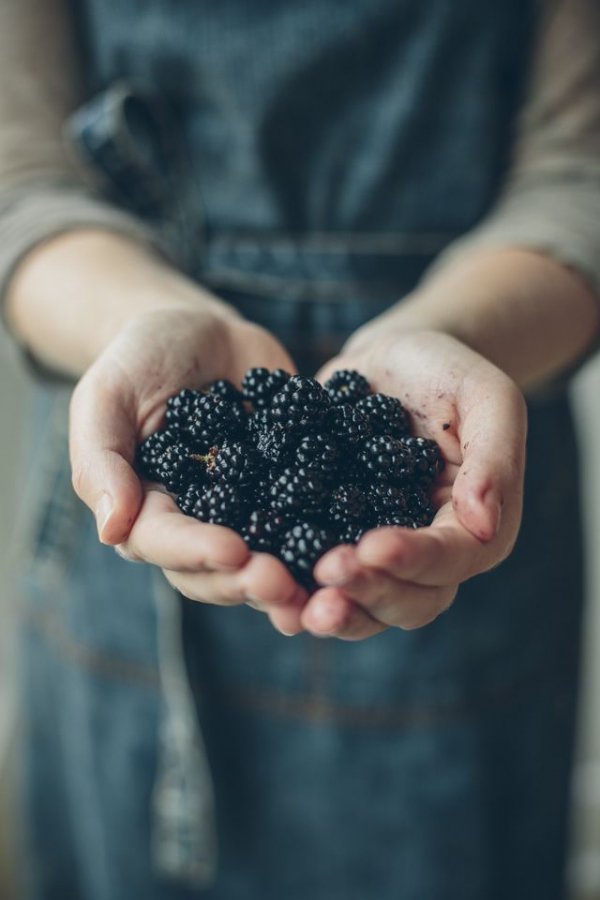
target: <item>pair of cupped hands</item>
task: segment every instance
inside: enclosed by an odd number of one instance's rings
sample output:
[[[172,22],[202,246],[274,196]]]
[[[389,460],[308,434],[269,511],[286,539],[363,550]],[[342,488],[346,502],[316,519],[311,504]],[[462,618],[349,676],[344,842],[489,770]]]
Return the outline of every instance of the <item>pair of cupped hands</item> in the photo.
[[[180,513],[173,499],[159,487],[141,482],[132,466],[137,443],[161,425],[167,398],[183,387],[200,387],[217,378],[227,378],[239,385],[246,370],[254,365],[295,371],[294,363],[282,345],[264,329],[239,318],[215,315],[211,310],[174,308],[145,313],[126,323],[77,384],[71,404],[71,457],[75,490],[96,515],[100,540],[128,559],[160,566],[171,585],[192,600],[228,606],[246,603],[267,614],[275,628],[288,636],[303,631],[350,640],[364,639],[391,627],[410,629],[428,624],[451,605],[461,582],[498,564],[512,551],[521,519],[526,423],[525,405],[519,389],[502,371],[450,335],[435,331],[402,331],[389,322],[364,327],[316,376],[323,382],[335,369],[357,369],[367,377],[374,390],[397,396],[412,415],[416,433],[436,439],[447,463],[434,496],[437,512],[432,526],[420,529],[384,528],[367,532],[356,546],[342,545],[331,550],[319,560],[314,573],[319,586],[311,595],[296,583],[283,564],[271,555],[251,552],[241,537],[225,527],[201,523]]]

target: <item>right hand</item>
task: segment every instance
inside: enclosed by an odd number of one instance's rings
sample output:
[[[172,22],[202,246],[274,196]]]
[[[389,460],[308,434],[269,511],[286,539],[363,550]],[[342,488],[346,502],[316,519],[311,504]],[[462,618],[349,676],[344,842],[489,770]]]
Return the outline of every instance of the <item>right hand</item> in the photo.
[[[132,467],[137,444],[161,425],[167,398],[184,387],[199,388],[218,378],[227,378],[239,385],[246,369],[257,365],[294,371],[294,364],[282,346],[265,330],[234,316],[221,316],[199,304],[198,309],[175,307],[143,313],[129,321],[90,367],[75,388],[71,404],[70,447],[74,489],[96,515],[100,541],[114,546],[127,559],[147,562],[161,567],[170,583],[189,599],[227,605],[247,602],[268,614],[277,629],[289,634],[301,631],[300,616],[306,597],[281,562],[268,554],[250,553],[242,538],[230,529],[202,523],[182,514],[171,497],[158,486],[142,483]]]

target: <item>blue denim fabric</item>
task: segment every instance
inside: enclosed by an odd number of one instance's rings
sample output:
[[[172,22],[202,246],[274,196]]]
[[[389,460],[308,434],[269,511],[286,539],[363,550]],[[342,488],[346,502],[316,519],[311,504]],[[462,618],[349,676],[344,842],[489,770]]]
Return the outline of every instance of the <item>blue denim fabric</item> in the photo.
[[[498,569],[464,585],[453,608],[427,629],[409,633],[391,631],[359,644],[280,636],[250,608],[220,609],[174,600],[181,615],[187,677],[212,773],[219,857],[215,882],[202,890],[179,872],[157,873],[152,850],[153,807],[160,770],[165,698],[153,577],[145,567],[126,563],[96,541],[93,524],[69,490],[64,441],[65,404],[60,396],[40,428],[39,446],[49,469],[39,471],[28,508],[30,553],[26,610],[27,764],[31,896],[39,900],[169,900],[199,896],[212,900],[392,900],[559,900],[562,896],[566,817],[577,683],[581,569],[576,452],[567,401],[560,395],[532,405],[524,525],[514,554]],[[89,0],[79,5],[79,25],[88,48],[91,91],[125,77],[137,91],[167,99],[175,112],[189,163],[178,171],[180,196],[198,246],[191,272],[282,337],[308,370],[336,350],[347,333],[410,290],[439,251],[486,213],[503,179],[530,46],[534,3],[463,0],[373,0],[240,3]]]

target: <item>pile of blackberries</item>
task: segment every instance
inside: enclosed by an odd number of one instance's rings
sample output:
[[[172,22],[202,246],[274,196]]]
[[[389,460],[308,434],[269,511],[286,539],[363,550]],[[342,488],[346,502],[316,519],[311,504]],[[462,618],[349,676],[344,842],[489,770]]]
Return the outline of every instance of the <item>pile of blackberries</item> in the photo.
[[[323,386],[313,378],[254,367],[245,374],[241,391],[227,380],[215,381],[203,391],[184,389],[167,400],[165,428],[149,436],[137,450],[138,471],[144,478],[162,483],[174,495],[181,511],[204,522],[226,526],[238,532],[253,550],[273,554],[283,561],[298,582],[308,588],[314,587],[312,572],[318,557],[339,543],[356,543],[367,529],[393,525],[415,528],[430,524],[434,514],[430,497],[431,486],[444,464],[437,442],[411,435],[409,417],[398,399],[381,393],[372,393],[368,382],[358,371],[338,370]]]

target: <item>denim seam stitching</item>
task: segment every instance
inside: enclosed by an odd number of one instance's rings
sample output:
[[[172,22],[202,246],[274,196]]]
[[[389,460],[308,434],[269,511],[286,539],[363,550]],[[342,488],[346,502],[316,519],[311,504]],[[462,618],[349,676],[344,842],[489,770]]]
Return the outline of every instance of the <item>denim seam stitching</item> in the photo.
[[[22,610],[21,617],[25,625],[45,638],[49,644],[63,657],[78,666],[112,680],[133,682],[158,689],[160,685],[159,673],[157,668],[100,651],[75,638],[65,627],[60,616],[55,612],[47,610]]]

